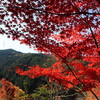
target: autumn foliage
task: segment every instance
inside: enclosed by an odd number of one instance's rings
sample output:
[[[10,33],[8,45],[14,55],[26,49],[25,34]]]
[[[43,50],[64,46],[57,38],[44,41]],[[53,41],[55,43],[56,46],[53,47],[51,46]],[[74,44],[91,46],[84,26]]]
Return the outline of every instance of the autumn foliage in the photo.
[[[0,32],[1,34],[5,34],[9,37],[8,38],[12,37],[13,40],[17,39],[18,40],[22,43],[23,43],[33,48],[34,48],[40,52],[53,55],[56,59],[56,63],[48,68],[42,68],[39,66],[33,66],[27,71],[22,70],[18,66],[16,72],[21,75],[27,75],[31,78],[35,78],[41,76],[45,76],[49,78],[49,81],[53,81],[67,88],[71,88],[74,87],[78,89],[80,88],[83,91],[88,91],[90,90],[97,100],[99,100],[99,99],[96,95],[91,89],[96,87],[96,86],[100,85],[100,1],[98,0],[20,0],[6,0],[9,2],[5,2],[5,0],[1,0],[0,3],[1,4],[0,11],[1,11],[0,22],[4,27],[5,28],[0,28]]]
[[[96,99],[90,91],[85,92],[87,93],[87,97],[84,99],[89,100],[96,100]],[[93,90],[96,94],[98,97],[99,99],[100,97],[100,85],[99,85],[95,88],[93,88]]]
[[[16,100],[18,98],[22,100],[25,100],[23,99],[25,98],[21,99],[21,94],[22,94],[25,92],[19,88],[20,87],[15,86],[10,82],[5,79],[2,79],[0,82],[0,100]]]

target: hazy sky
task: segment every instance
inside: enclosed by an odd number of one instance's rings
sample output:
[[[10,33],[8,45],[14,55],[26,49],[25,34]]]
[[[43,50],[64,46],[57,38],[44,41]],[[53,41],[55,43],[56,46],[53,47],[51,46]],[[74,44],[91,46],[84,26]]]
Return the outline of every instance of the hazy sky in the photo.
[[[0,33],[0,50],[7,49],[13,49],[17,51],[19,51],[25,53],[38,53],[35,51],[31,48],[30,48],[27,46],[23,44],[20,44],[20,42],[16,40],[14,42],[13,40],[8,38],[4,35],[1,35]]]

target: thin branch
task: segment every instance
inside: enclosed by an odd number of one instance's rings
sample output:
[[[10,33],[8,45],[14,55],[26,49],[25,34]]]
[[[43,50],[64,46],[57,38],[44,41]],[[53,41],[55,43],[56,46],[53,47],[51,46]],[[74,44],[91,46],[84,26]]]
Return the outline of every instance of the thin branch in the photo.
[[[87,22],[89,21],[83,20],[87,25],[88,23],[89,28],[91,32],[92,36],[93,39],[97,49],[99,48],[99,46],[94,34],[92,29],[89,23]],[[97,53],[100,55],[100,52]]]
[[[90,90],[93,95],[94,95],[97,100],[100,100],[96,94],[91,90]]]
[[[89,25],[92,36],[94,41],[97,48],[99,47],[96,39],[92,30],[91,26]]]
[[[89,25],[90,30],[92,35],[92,37],[95,43],[97,49],[98,47],[99,49],[99,46],[94,34],[90,25],[91,24],[87,23],[89,22],[83,19],[82,18],[80,15],[82,21]],[[78,9],[81,11],[82,11],[75,3],[74,4],[77,8]],[[100,52],[97,53],[100,55]],[[98,1],[99,0],[97,0],[97,1]],[[97,11],[98,13],[98,10]]]
[[[84,12],[80,12],[68,13],[53,13],[48,11],[40,10],[42,9],[37,9],[32,7],[31,9],[32,9],[43,12],[55,15],[59,15],[63,16],[70,15],[81,15],[81,14],[85,15],[89,14],[90,15],[100,15],[100,13],[94,13]]]
[[[13,8],[17,8],[31,10],[37,10],[38,12],[42,12],[54,15],[66,16],[75,15],[82,15],[80,14],[87,15],[87,14],[90,15],[100,15],[100,13],[95,13],[83,12],[79,12],[67,13],[55,13],[47,11],[40,9],[32,7],[26,8],[19,7],[13,6],[12,7],[0,5],[0,7]]]
[[[70,68],[70,66],[65,62],[64,62],[67,66],[73,75],[82,85],[83,86],[85,86],[81,81],[75,74],[76,72]],[[64,58],[58,54],[54,52],[49,48],[45,45],[44,44],[40,44],[50,50],[50,52],[54,53],[55,54],[63,60],[64,60]]]

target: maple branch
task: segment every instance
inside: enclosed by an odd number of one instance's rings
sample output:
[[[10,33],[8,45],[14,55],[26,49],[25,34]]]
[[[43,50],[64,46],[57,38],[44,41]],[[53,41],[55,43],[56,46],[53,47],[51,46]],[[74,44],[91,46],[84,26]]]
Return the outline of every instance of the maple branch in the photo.
[[[92,94],[96,97],[97,100],[100,100],[96,94],[91,90],[90,90]]]
[[[83,20],[84,19],[80,16],[82,21],[84,21],[87,25],[88,23],[92,36],[96,46],[96,48],[99,48],[98,43],[95,37],[91,27],[89,23],[87,22],[89,21]],[[82,11],[75,3],[74,4],[77,8],[78,10]],[[100,55],[100,52],[97,53]],[[99,2],[100,4],[100,1],[96,0]],[[97,11],[98,11],[98,10],[97,9]],[[88,16],[87,15],[87,17],[88,17]]]
[[[94,35],[91,27],[90,24],[88,24],[88,22],[82,19],[84,22],[89,25],[92,36],[95,42],[97,48],[98,48],[98,44],[96,39]],[[98,96],[91,90],[89,91],[94,95],[97,100],[99,100]],[[82,11],[76,4],[74,4],[78,9]],[[100,56],[100,51],[99,54]],[[97,0],[97,1],[98,1],[99,0]],[[100,2],[99,1],[99,3],[100,3]],[[83,85],[84,85],[84,84],[83,83]]]
[[[87,22],[89,21],[83,20],[86,24],[88,24],[89,27],[94,41],[97,49],[98,48],[99,48],[98,44],[93,32],[91,27],[89,23]]]
[[[97,50],[99,47],[99,46],[94,34],[90,25],[88,22],[88,21],[82,19],[87,25],[88,23],[92,36],[92,37],[95,43]],[[98,53],[100,56],[100,51]]]
[[[91,27],[90,26],[90,30],[94,41],[97,48],[99,48],[98,44],[93,32]],[[99,56],[100,55],[100,51],[98,51]]]
[[[48,11],[40,10],[42,9],[37,9],[32,7],[31,9],[32,9],[43,12],[55,15],[65,15],[63,16],[68,15],[73,15],[82,14],[87,15],[85,14],[94,15],[100,15],[100,13],[94,13],[84,12],[80,12],[68,13],[53,13]]]
[[[95,43],[95,44],[98,49],[98,44],[93,32],[91,26],[89,25],[90,26],[90,30]]]
[[[81,86],[85,86],[75,74],[76,72],[70,68],[70,66],[65,62],[64,62],[72,73],[75,78],[83,85]],[[64,58],[58,54],[54,52],[49,48],[47,46],[43,44],[40,44],[43,46],[47,48],[48,49],[50,50],[49,51],[55,54],[63,60],[64,60]]]
[[[54,15],[66,16],[67,14],[67,16],[70,15],[81,15],[81,14],[85,15],[89,14],[87,15],[100,15],[100,13],[94,13],[84,12],[80,12],[68,13],[57,13],[53,12],[55,13],[47,11],[40,9],[32,7],[29,6],[29,8],[25,8],[14,6],[11,7],[7,6],[0,5],[1,7],[12,8],[17,8],[31,10],[38,10],[36,11],[41,12],[48,13]]]
[[[65,62],[64,62],[67,66],[75,78],[80,82],[82,86],[86,86],[75,74],[76,72],[70,68],[70,66]],[[48,50],[49,48],[49,51],[55,54],[63,60],[64,60],[64,58],[58,54],[53,51],[44,44],[41,43],[41,45],[47,48]],[[97,100],[99,100],[98,96],[91,90],[89,91],[94,95]]]

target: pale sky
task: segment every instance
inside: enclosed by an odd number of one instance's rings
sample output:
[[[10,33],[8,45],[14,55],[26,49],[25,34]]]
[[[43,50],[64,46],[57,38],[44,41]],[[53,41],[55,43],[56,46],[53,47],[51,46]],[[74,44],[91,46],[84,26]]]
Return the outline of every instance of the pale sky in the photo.
[[[33,49],[28,47],[28,46],[24,44],[20,44],[20,42],[16,40],[12,41],[14,40],[7,38],[7,36],[5,35],[1,35],[0,33],[0,50],[9,49],[13,49],[17,51],[19,51],[25,53],[37,53],[37,51],[33,50]]]

